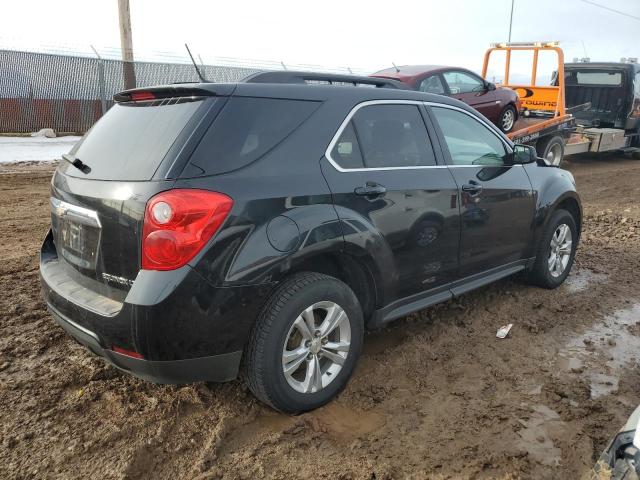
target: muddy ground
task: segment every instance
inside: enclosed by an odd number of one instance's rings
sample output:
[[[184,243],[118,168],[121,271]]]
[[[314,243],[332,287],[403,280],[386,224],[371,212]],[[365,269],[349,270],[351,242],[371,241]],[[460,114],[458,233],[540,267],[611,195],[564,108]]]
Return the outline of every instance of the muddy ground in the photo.
[[[157,386],[121,374],[73,342],[50,318],[39,296],[37,252],[48,227],[48,188],[51,166],[0,166],[0,439],[0,478],[231,478],[329,478],[333,479],[440,478],[584,478],[607,441],[640,401],[640,286],[640,162],[609,156],[598,158],[583,157],[564,164],[576,177],[585,207],[584,232],[573,273],[564,287],[548,292],[510,279],[404,319],[366,338],[365,352],[352,381],[336,401],[313,413],[297,416],[280,415],[258,403],[239,382],[221,385]],[[495,339],[496,328],[507,323],[515,324],[507,340]]]

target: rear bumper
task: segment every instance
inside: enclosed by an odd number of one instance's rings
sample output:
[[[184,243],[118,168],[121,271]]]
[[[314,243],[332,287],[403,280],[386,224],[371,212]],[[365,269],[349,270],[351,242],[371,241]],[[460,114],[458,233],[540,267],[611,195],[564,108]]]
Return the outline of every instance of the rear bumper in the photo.
[[[128,292],[114,292],[106,298],[121,298],[122,302],[106,302],[105,296],[97,293],[62,260],[55,253],[55,247],[49,234],[43,245],[40,261],[40,274],[43,297],[55,321],[80,343],[115,366],[138,377],[158,383],[186,383],[200,381],[228,381],[237,376],[242,353],[252,327],[272,286],[268,285],[225,287],[214,287],[190,266],[170,272],[141,272]],[[115,347],[140,354],[142,358],[124,355],[113,351]]]
[[[233,380],[237,375],[242,355],[242,351],[233,352],[217,355],[180,360],[158,361],[152,361],[130,357],[102,347],[96,334],[69,319],[64,317],[52,307],[48,305],[49,310],[56,323],[81,344],[117,368],[142,379],[156,383],[171,384],[178,384],[205,381],[222,382]]]

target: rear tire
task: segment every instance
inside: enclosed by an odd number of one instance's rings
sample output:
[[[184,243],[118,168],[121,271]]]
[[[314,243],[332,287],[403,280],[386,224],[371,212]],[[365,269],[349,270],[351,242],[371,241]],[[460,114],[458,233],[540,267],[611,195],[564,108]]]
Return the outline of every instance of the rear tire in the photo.
[[[543,139],[538,142],[536,146],[536,150],[539,157],[543,158],[553,165],[560,166],[564,156],[565,146],[564,139],[558,135],[547,139]]]
[[[515,125],[517,118],[517,113],[515,107],[512,105],[507,105],[500,114],[498,118],[498,128],[505,133],[512,131]]]
[[[559,208],[552,215],[540,239],[534,265],[528,273],[528,281],[533,284],[544,288],[553,289],[561,285],[568,276],[574,261],[578,238],[578,233],[575,220],[569,212]]]
[[[245,353],[243,373],[247,385],[258,399],[277,410],[288,413],[299,413],[315,409],[329,402],[346,386],[362,349],[364,326],[362,310],[357,298],[351,289],[338,279],[320,273],[301,273],[294,275],[280,285],[267,302],[251,334]]]

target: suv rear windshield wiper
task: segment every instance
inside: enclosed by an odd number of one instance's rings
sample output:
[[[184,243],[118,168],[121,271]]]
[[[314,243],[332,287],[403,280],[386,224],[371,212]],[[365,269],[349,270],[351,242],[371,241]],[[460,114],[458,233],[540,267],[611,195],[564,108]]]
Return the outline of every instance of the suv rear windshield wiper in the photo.
[[[87,174],[91,172],[91,168],[87,165],[83,163],[80,159],[73,156],[69,154],[62,154],[62,158],[69,163],[80,170],[84,173]]]

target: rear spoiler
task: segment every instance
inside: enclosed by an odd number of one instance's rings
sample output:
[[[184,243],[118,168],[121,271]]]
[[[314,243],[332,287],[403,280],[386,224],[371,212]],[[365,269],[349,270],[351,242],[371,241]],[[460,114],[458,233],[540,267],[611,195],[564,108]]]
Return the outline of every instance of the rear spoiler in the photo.
[[[158,99],[185,97],[195,97],[223,95],[229,93],[220,91],[224,86],[217,84],[215,89],[209,88],[202,84],[187,83],[185,84],[179,84],[149,87],[145,87],[127,90],[118,93],[113,96],[114,101],[120,103],[124,102],[153,100]]]
[[[265,83],[288,84],[327,84],[331,85],[338,84],[348,84],[354,86],[368,86],[378,88],[390,88],[407,90],[409,88],[401,82],[395,80],[382,78],[352,75],[309,72],[289,71],[266,71],[252,74],[241,80],[242,83]]]

